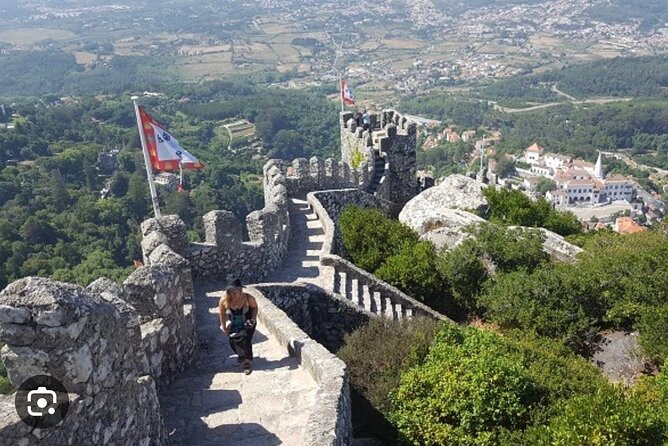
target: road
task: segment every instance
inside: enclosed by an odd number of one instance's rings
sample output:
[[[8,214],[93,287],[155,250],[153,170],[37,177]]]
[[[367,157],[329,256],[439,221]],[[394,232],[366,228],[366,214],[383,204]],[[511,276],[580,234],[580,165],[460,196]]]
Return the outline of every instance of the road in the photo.
[[[494,101],[489,101],[495,109],[507,113],[521,113],[544,109],[566,104],[582,105],[593,104],[603,104],[619,102],[627,102],[633,100],[633,98],[609,98],[607,99],[598,99],[574,100],[554,102],[523,108],[511,108],[500,106]]]

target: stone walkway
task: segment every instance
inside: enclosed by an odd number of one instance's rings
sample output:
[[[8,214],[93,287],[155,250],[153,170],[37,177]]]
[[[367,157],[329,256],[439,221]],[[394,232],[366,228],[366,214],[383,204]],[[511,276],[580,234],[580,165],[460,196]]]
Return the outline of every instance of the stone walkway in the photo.
[[[291,197],[289,206],[291,230],[290,245],[280,268],[263,281],[270,283],[290,283],[297,282],[318,283],[319,273],[319,257],[324,241],[324,230],[316,215],[306,200]]]
[[[263,326],[259,324],[253,340],[255,357],[252,375],[245,376],[225,337],[220,331],[217,306],[219,296],[225,285],[208,284],[196,286],[196,316],[200,340],[205,344],[198,361],[167,389],[160,392],[160,399],[170,444],[249,446],[300,445],[316,389],[316,384],[308,372],[299,367],[297,359],[289,356],[267,332]],[[305,200],[291,198],[289,208],[291,223],[291,239],[288,251],[280,269],[263,281],[276,283],[317,282],[319,275],[319,256],[324,240],[324,231],[320,222]]]
[[[268,338],[266,328],[259,324],[254,337],[254,355],[253,374],[245,376],[220,328],[217,309],[221,286],[208,285],[196,289],[197,320],[200,339],[204,343],[199,360],[167,389],[160,392],[161,405],[169,438],[169,444],[248,446],[298,445],[303,443],[304,430],[316,391],[316,384],[307,371],[299,367],[298,359],[291,357],[273,338]]]

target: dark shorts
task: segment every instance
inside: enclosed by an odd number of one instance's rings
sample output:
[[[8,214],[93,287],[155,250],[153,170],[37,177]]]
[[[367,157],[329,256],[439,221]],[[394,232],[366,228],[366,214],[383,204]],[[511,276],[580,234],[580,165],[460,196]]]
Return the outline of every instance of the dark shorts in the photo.
[[[240,357],[238,358],[253,360],[252,338],[254,334],[255,330],[255,325],[250,329],[244,329],[246,335],[239,337],[234,337],[232,332],[230,335],[229,340],[232,350]]]

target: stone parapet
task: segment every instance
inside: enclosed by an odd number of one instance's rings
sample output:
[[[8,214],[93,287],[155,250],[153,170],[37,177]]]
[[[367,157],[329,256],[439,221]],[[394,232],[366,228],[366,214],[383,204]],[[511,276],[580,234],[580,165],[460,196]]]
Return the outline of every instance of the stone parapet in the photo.
[[[324,255],[319,258],[322,265],[332,267],[334,271],[334,283],[333,292],[343,296],[350,296],[351,300],[373,314],[398,319],[415,316],[429,317],[454,323],[455,322],[404,293],[397,288],[381,280],[337,255]]]
[[[285,176],[288,195],[294,197],[303,197],[309,192],[328,189],[355,188],[366,189],[374,175],[374,167],[372,162],[362,161],[356,169],[343,162],[338,162],[332,158],[323,159],[319,157],[313,157],[308,160],[304,158],[298,158],[289,164],[276,160],[269,161],[272,165],[279,166]]]
[[[79,444],[126,444],[159,445],[164,443],[165,437],[154,378],[145,373],[147,361],[142,339],[139,316],[133,307],[125,302],[123,290],[117,285],[104,279],[93,283],[88,289],[47,279],[29,277],[10,284],[0,295],[0,338],[5,345],[1,353],[11,384],[17,388],[26,378],[42,374],[55,376],[68,390],[71,402],[68,415],[60,425],[47,431],[32,430],[17,418],[11,399],[0,399],[0,413],[7,415],[0,418],[0,444],[48,445]]]
[[[258,319],[288,352],[299,359],[300,364],[311,376],[318,386],[312,411],[306,425],[307,438],[303,445],[314,446],[345,446],[351,443],[352,427],[351,402],[348,373],[345,364],[333,354],[317,342],[318,336],[310,331],[318,329],[322,336],[321,320],[328,320],[341,309],[338,305],[346,307],[346,303],[321,298],[319,294],[325,291],[306,285],[264,284],[247,289],[258,301],[259,308]],[[351,331],[367,321],[369,317],[350,307],[349,321],[356,320],[356,323],[350,322],[347,326]],[[338,338],[342,339],[342,335],[336,334]],[[341,322],[340,327],[346,326]]]
[[[340,232],[337,225],[339,218],[346,206],[353,205],[364,208],[374,208],[379,210],[388,216],[395,216],[398,212],[398,208],[395,204],[370,194],[358,189],[341,189],[339,190],[326,190],[314,192],[307,194],[307,200],[309,204],[314,210],[322,224],[325,232],[325,238],[322,253],[329,254],[337,254],[347,257]]]
[[[166,245],[186,259],[191,279],[231,280],[238,277],[246,282],[256,281],[264,277],[279,265],[287,249],[290,231],[288,208],[288,199],[287,182],[281,161],[270,161],[265,165],[263,179],[265,206],[260,210],[250,213],[245,220],[248,233],[247,241],[243,234],[242,224],[232,212],[224,210],[211,211],[203,217],[205,239],[204,243],[187,243],[186,227],[177,216],[166,216],[159,219],[150,219],[142,224],[143,239],[142,244],[144,259],[147,264],[163,259],[157,259],[151,254],[162,244]],[[185,281],[188,274],[182,274]]]
[[[353,204],[362,207],[377,208],[389,215],[396,212],[393,204],[379,199],[379,198],[355,189],[338,190],[314,192],[307,195],[307,200],[322,224],[325,234],[325,238],[320,256],[321,269],[325,271],[323,279],[323,283],[327,290],[348,299],[354,304],[375,315],[383,315],[394,318],[410,317],[414,315],[427,316],[442,320],[451,320],[375,276],[361,269],[342,257],[345,253],[338,225],[338,220],[345,206]]]

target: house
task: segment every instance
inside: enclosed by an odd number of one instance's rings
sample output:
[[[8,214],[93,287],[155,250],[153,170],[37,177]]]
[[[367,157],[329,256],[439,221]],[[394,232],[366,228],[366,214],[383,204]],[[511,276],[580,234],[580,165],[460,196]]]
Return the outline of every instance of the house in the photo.
[[[165,187],[167,191],[173,191],[177,188],[179,181],[177,174],[166,172],[162,172],[154,175],[154,180],[155,184]]]
[[[546,153],[543,158],[543,164],[548,167],[555,170],[561,169],[567,166],[572,163],[572,158],[567,156],[558,154]]]
[[[476,131],[474,130],[468,130],[463,132],[462,131],[461,139],[465,142],[466,142],[474,138],[476,133]]]
[[[550,178],[554,175],[554,173],[553,169],[542,164],[532,164],[531,167],[530,171],[535,174]]]
[[[531,164],[535,164],[539,163],[545,149],[536,143],[535,143],[525,150],[525,159],[527,163]]]
[[[630,234],[647,231],[647,228],[639,225],[630,217],[625,216],[617,218],[613,226],[613,230],[621,234]]]
[[[458,142],[462,140],[458,133],[451,129],[447,129],[451,131],[446,133],[446,141],[450,143]]]

